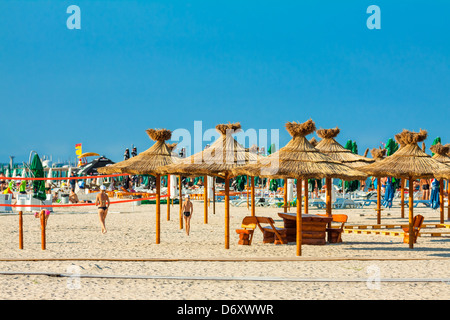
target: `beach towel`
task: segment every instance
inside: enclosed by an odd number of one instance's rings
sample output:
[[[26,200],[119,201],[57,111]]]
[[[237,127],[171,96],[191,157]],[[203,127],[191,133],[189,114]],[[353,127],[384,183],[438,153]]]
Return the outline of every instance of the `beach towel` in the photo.
[[[385,206],[386,208],[390,208],[392,207],[392,203],[394,196],[394,188],[391,177],[389,177],[386,182],[385,199]]]
[[[439,193],[440,185],[438,180],[437,179],[433,179],[431,186],[432,186],[430,198],[431,204],[432,209],[436,209],[440,207]]]

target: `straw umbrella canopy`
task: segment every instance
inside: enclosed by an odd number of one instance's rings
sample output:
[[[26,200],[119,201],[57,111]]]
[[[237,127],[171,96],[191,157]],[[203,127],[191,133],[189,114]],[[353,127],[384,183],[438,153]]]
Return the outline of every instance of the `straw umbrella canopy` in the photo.
[[[317,130],[317,134],[322,140],[315,146],[319,151],[327,155],[333,159],[339,162],[352,168],[357,168],[374,162],[374,160],[361,155],[355,154],[350,150],[345,148],[335,140],[335,139],[340,132],[340,129],[337,127],[333,129],[321,129]],[[326,180],[327,188],[332,185],[330,176]],[[342,189],[344,193],[344,183],[342,183]]]
[[[450,156],[448,155],[450,148],[450,144],[443,145],[439,142],[436,144],[431,146],[430,149],[434,154],[432,158],[442,163],[450,166]],[[444,223],[444,181],[445,180],[441,179],[440,184],[440,188],[439,192],[440,198],[440,223]],[[448,212],[448,218],[450,221],[450,198],[449,194],[450,188],[449,183],[450,181],[447,181],[448,201],[449,201]]]
[[[160,179],[161,175],[160,168],[173,163],[174,159],[172,155],[172,151],[164,141],[171,139],[171,131],[166,129],[147,129],[146,132],[151,139],[155,141],[154,145],[147,150],[140,153],[136,156],[110,166],[100,168],[98,171],[103,174],[115,173],[142,174],[152,175],[156,177],[156,244],[160,244]]]
[[[256,161],[257,155],[247,150],[238,143],[231,135],[241,130],[241,123],[229,123],[216,125],[216,129],[221,135],[211,146],[176,163],[162,167],[162,172],[166,174],[175,174],[183,176],[213,176],[225,179],[225,248],[229,249],[229,191],[229,179],[234,176],[231,169]]]
[[[297,179],[297,255],[301,255],[302,234],[301,197],[301,179],[309,179],[336,178],[347,180],[361,179],[367,177],[366,174],[357,170],[344,165],[317,150],[305,137],[316,130],[315,124],[311,119],[303,123],[290,122],[286,123],[286,129],[292,137],[291,141],[285,146],[276,152],[266,157],[262,157],[258,159],[257,163],[240,167],[233,170],[233,174],[247,174],[253,176],[276,178],[283,178]],[[328,186],[327,193],[327,209],[331,215],[331,197],[330,186]]]
[[[390,156],[382,160],[367,166],[358,168],[370,175],[379,177],[384,176],[391,176],[397,178],[409,179],[409,247],[412,248],[415,241],[413,231],[413,179],[424,178],[437,178],[448,177],[450,173],[450,168],[429,156],[418,146],[418,142],[423,142],[427,137],[427,131],[421,129],[419,133],[404,130],[394,137],[400,145],[400,149]]]
[[[331,129],[321,129],[317,130],[317,134],[322,140],[316,145],[316,149],[323,153],[328,155],[333,159],[350,167],[355,168],[367,165],[374,162],[375,160],[356,154],[352,153],[351,150],[345,148],[335,140],[341,129],[337,128]]]
[[[317,149],[323,153],[328,155],[333,159],[341,163],[353,168],[357,168],[361,166],[367,165],[374,162],[374,160],[361,155],[355,154],[350,150],[345,148],[335,140],[335,139],[340,132],[340,129],[337,127],[333,129],[320,129],[316,132],[318,136],[322,139],[316,146]],[[344,183],[342,183],[342,189],[345,193]],[[327,181],[329,185],[332,182]]]

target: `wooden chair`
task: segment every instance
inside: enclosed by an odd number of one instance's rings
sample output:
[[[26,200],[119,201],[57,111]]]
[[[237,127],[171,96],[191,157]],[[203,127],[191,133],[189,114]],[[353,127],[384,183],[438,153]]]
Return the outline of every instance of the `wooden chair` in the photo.
[[[333,218],[332,222],[340,223],[340,225],[338,226],[327,228],[326,231],[328,234],[328,242],[333,243],[338,243],[342,242],[342,240],[341,236],[344,230],[344,226],[348,219],[348,216],[344,214],[333,214],[332,217]],[[317,214],[315,215],[325,216],[329,216],[326,214]]]
[[[241,226],[242,229],[237,229],[235,233],[239,234],[239,239],[238,244],[241,245],[251,245],[255,228],[258,224],[257,218],[252,216],[248,216],[243,219]]]
[[[340,223],[340,225],[336,227],[331,226],[331,228],[327,228],[326,230],[328,233],[328,239],[330,243],[339,243],[343,242],[341,236],[344,230],[344,226],[348,219],[348,216],[344,214],[334,214],[336,215],[332,215],[333,220],[332,222]]]
[[[263,243],[288,244],[287,243],[286,229],[284,228],[275,227],[273,219],[269,217],[255,217],[257,218],[258,226],[263,233]],[[269,226],[262,227],[261,224],[268,224]]]
[[[418,236],[424,220],[424,217],[421,215],[416,215],[413,220],[413,225],[414,239],[414,243],[418,242],[417,241]],[[404,243],[409,243],[409,227],[405,228],[402,228],[404,232],[403,244]]]

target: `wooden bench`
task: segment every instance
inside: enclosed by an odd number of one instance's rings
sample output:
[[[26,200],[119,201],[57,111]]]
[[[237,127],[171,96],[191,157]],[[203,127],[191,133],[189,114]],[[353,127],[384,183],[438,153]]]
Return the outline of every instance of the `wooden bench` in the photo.
[[[258,224],[258,226],[263,233],[263,243],[286,244],[288,243],[286,233],[286,229],[284,228],[275,227],[273,219],[269,217],[256,217]],[[261,224],[268,224],[268,226],[262,227]]]
[[[421,215],[416,215],[413,219],[413,225],[414,239],[414,243],[418,242],[417,241],[418,236],[424,220],[424,217]],[[404,234],[403,242],[405,243],[409,243],[409,238],[410,236],[409,231],[409,227],[405,228],[403,228]]]
[[[238,244],[241,245],[251,245],[255,228],[258,224],[257,218],[252,216],[248,216],[243,219],[241,226],[242,229],[237,229],[235,233],[239,234],[239,239]]]
[[[348,216],[344,214],[333,214],[332,217],[332,223],[335,222],[341,224],[337,226],[332,225],[328,228],[326,228],[326,232],[328,233],[328,242],[333,243],[340,243],[342,242],[342,238],[341,236],[344,231],[344,226],[348,219]],[[323,216],[327,216],[329,215],[323,214],[319,214],[318,215]]]

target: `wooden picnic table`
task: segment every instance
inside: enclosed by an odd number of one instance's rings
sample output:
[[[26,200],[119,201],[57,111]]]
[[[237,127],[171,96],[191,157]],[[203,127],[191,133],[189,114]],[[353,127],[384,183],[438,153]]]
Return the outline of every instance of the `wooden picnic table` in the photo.
[[[326,245],[326,232],[327,226],[333,219],[332,217],[315,215],[311,214],[302,214],[302,244],[319,245]],[[297,217],[296,214],[290,213],[277,213],[283,220],[288,242],[296,242],[296,221]]]

